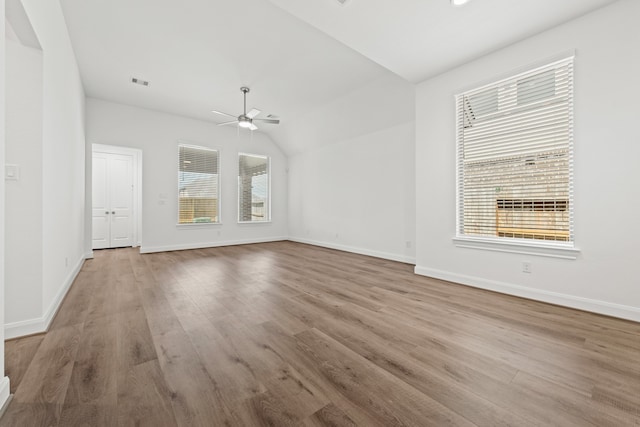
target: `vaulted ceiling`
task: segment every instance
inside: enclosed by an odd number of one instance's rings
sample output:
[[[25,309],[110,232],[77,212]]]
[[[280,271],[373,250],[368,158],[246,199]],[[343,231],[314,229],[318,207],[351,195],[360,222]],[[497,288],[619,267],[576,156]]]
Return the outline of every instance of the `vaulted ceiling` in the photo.
[[[347,0],[342,7],[337,0],[269,0],[283,9],[413,83],[419,82],[493,51],[565,22],[616,0],[472,0],[463,7],[452,7],[449,0]]]
[[[465,7],[451,7],[449,0],[349,0],[343,5],[335,0],[143,0],[60,0],[76,55],[86,93],[89,96],[220,123],[226,119],[210,113],[214,109],[238,115],[242,109],[241,86],[249,86],[248,105],[280,117],[283,124],[276,126],[262,125],[260,130],[272,135],[288,154],[304,150],[304,141],[287,139],[286,127],[319,111],[325,111],[326,126],[332,126],[325,107],[341,99],[354,99],[359,92],[396,87],[410,99],[411,84],[606,4],[614,0],[473,0]],[[375,120],[397,122],[413,110],[413,105],[398,109],[381,99],[379,107],[382,111]],[[149,87],[131,84],[132,76],[150,81]],[[342,117],[350,107],[344,105],[339,113]]]

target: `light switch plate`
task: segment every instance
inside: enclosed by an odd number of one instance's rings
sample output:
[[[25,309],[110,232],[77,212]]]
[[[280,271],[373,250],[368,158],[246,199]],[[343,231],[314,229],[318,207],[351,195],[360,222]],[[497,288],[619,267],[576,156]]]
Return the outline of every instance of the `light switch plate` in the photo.
[[[18,181],[19,179],[19,165],[9,164],[5,164],[5,180],[8,181]]]

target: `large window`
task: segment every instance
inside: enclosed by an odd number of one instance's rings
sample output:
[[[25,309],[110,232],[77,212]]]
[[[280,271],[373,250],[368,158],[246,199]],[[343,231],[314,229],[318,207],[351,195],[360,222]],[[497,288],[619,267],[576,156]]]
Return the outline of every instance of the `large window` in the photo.
[[[457,120],[458,206],[458,236],[501,240],[528,239],[560,242],[573,242],[572,160],[573,142],[573,58],[568,58],[456,96]]]
[[[179,201],[179,224],[212,223],[219,223],[219,158],[218,151],[202,147],[179,144],[179,166],[178,179]]]
[[[239,215],[238,222],[263,222],[270,221],[270,182],[269,157],[264,156],[240,153],[239,158],[238,195],[239,204],[238,209]]]

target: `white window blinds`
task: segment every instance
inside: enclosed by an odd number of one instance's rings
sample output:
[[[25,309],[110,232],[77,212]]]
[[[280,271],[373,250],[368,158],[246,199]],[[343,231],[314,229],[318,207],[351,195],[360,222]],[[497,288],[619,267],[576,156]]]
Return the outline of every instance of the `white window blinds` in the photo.
[[[572,157],[573,153],[573,58],[568,58],[456,96],[457,119],[458,209],[458,236],[482,237],[486,238],[531,239],[573,242]]]
[[[208,148],[179,144],[179,170],[178,174],[179,212],[179,224],[208,223],[219,223],[219,157],[217,151]]]
[[[239,158],[238,195],[239,204],[238,211],[239,213],[238,222],[261,222],[270,221],[270,208],[269,157],[257,155],[246,154],[240,153]]]

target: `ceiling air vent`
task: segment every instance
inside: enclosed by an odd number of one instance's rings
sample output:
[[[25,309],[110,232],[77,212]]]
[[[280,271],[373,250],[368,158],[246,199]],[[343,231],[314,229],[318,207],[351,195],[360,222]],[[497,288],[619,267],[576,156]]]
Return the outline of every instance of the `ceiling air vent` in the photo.
[[[149,81],[146,81],[138,78],[132,77],[131,80],[132,83],[144,86],[149,86]]]

